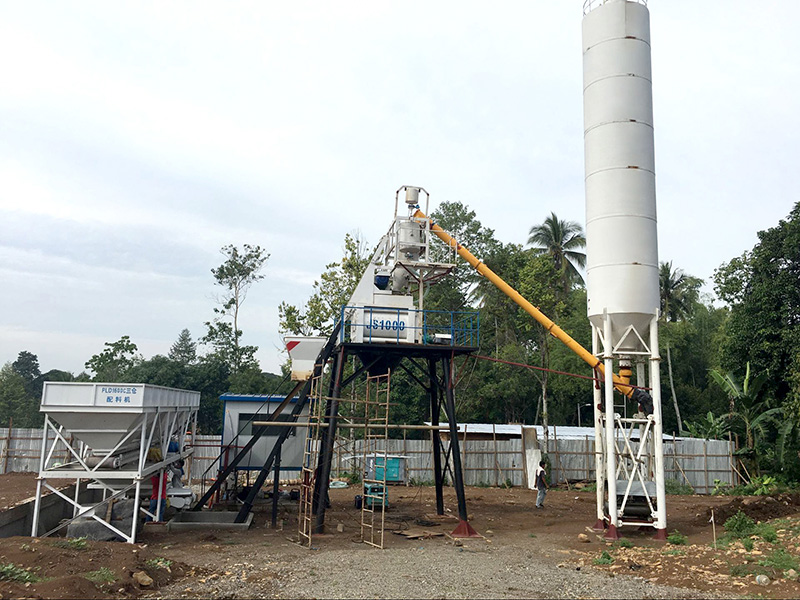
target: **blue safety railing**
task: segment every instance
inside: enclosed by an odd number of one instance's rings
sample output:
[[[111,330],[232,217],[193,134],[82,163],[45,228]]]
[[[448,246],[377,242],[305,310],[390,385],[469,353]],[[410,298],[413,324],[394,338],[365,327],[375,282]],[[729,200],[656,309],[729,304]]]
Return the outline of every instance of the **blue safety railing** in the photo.
[[[339,318],[343,323],[340,333],[340,342],[349,342],[375,343],[379,342],[477,347],[479,343],[479,313],[475,311],[452,311],[422,310],[386,307],[366,307],[342,306]]]

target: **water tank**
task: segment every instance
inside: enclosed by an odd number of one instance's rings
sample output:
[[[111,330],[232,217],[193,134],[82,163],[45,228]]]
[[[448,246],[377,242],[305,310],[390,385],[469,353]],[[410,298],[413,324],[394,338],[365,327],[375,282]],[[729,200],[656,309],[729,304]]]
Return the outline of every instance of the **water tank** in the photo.
[[[616,346],[631,324],[647,342],[649,324],[659,309],[658,263],[649,14],[644,2],[621,0],[587,0],[583,22],[584,114],[588,314],[593,324],[602,330],[604,313],[608,314],[612,324],[612,345]],[[619,350],[642,350],[636,336],[628,335]]]

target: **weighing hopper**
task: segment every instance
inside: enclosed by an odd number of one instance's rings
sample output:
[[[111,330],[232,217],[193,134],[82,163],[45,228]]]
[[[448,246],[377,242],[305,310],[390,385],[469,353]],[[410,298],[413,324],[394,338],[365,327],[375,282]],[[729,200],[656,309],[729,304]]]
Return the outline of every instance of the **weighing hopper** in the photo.
[[[158,520],[162,517],[160,507],[154,514],[140,505],[143,483],[150,484],[153,477],[158,482],[174,463],[188,459],[193,454],[193,443],[188,440],[190,432],[196,431],[196,417],[200,402],[199,392],[135,383],[89,383],[45,382],[40,410],[45,414],[39,472],[33,518],[32,537],[39,535],[39,514],[43,491],[51,491],[73,506],[73,517],[60,523],[58,527],[44,534],[49,535],[77,521],[82,531],[95,531],[134,543],[140,517],[145,516]],[[108,501],[132,499],[130,517],[123,525],[115,525],[101,517],[107,513]],[[50,483],[51,479],[75,481],[76,496],[70,499]],[[102,491],[102,498],[83,503],[79,498],[80,482],[86,482],[86,488]],[[188,463],[186,478],[191,482],[191,463]]]
[[[127,436],[144,425],[147,430],[158,413],[195,410],[199,407],[200,393],[191,391],[141,384],[76,383],[56,382],[45,382],[40,409],[69,433],[96,452],[111,451]]]

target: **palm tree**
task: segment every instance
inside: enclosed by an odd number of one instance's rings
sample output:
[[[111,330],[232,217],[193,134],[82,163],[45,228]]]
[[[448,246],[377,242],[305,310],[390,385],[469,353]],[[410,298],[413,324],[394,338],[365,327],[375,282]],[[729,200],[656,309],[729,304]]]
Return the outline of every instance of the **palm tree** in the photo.
[[[682,270],[677,268],[673,269],[672,262],[660,262],[659,276],[660,298],[660,310],[662,319],[673,322],[686,319],[692,314],[694,306],[698,299],[700,286],[704,283],[702,279],[687,274]]]
[[[563,284],[563,300],[566,301],[570,287],[577,283],[582,283],[583,279],[578,269],[586,266],[586,254],[577,250],[585,248],[586,242],[582,227],[576,222],[560,220],[552,211],[542,224],[531,226],[527,243],[532,246],[533,253],[537,255],[548,255],[552,260]],[[545,452],[547,452],[549,434],[548,423],[547,372],[543,371],[540,379],[542,392],[541,399]],[[549,368],[549,336],[544,333],[540,346],[542,367]]]
[[[586,240],[582,227],[577,222],[560,220],[553,211],[542,224],[534,225],[529,232],[528,244],[532,246],[535,254],[547,254],[551,256],[557,270],[563,274],[565,291],[571,284],[583,282],[583,278],[578,269],[586,266],[586,254],[577,250],[585,248]]]

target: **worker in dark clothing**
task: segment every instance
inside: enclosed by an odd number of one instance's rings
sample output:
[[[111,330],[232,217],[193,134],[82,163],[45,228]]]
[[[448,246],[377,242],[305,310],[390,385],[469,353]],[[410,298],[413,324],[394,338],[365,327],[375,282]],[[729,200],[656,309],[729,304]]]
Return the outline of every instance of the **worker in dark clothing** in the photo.
[[[545,461],[541,460],[537,468],[535,478],[535,485],[537,492],[536,508],[542,509],[547,490],[549,488],[546,479]]]

